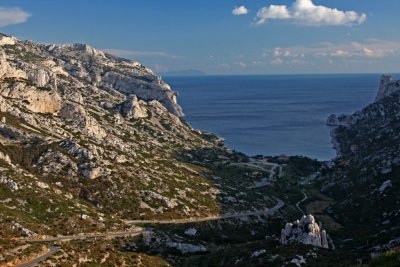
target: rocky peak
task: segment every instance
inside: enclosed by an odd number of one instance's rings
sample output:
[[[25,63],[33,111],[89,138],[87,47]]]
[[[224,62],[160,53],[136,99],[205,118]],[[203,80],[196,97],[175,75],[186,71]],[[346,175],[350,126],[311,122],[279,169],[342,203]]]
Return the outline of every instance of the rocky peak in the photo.
[[[380,83],[378,92],[374,103],[378,103],[382,98],[389,96],[396,92],[400,90],[400,80],[395,80],[392,76],[388,75],[382,75],[380,79]],[[343,114],[338,116],[334,114],[330,115],[327,119],[327,125],[337,127],[339,126],[348,127],[356,123],[361,119],[363,119],[366,114],[365,109],[362,111],[358,111],[351,115]]]
[[[392,76],[388,75],[382,75],[380,80],[380,84],[378,93],[376,97],[375,101],[378,101],[384,97],[389,95],[399,90],[400,90],[400,80],[394,80]]]
[[[17,40],[15,37],[8,36],[0,33],[0,46],[7,45],[14,45]]]
[[[86,53],[90,55],[97,56],[105,58],[105,56],[104,52],[95,49],[89,45],[88,44],[84,44],[76,43],[77,44],[73,44],[71,47],[72,50],[80,51]]]
[[[60,45],[42,45],[27,41],[20,41],[13,37],[0,35],[0,78],[9,78],[27,80],[38,88],[49,88],[55,90],[60,86],[59,94],[67,97],[79,94],[81,99],[85,100],[85,93],[79,92],[79,88],[90,88],[91,91],[102,92],[116,96],[124,95],[128,97],[133,94],[140,100],[147,102],[158,101],[172,114],[179,117],[183,116],[182,108],[177,104],[175,92],[161,78],[157,76],[149,69],[137,62],[119,58],[105,53],[86,44]],[[71,90],[72,86],[76,89]]]
[[[284,245],[291,243],[299,243],[316,246],[320,247],[329,248],[329,245],[326,231],[321,229],[322,226],[318,224],[315,219],[312,215],[304,215],[301,219],[296,221],[292,223],[287,223],[281,232],[281,243]]]

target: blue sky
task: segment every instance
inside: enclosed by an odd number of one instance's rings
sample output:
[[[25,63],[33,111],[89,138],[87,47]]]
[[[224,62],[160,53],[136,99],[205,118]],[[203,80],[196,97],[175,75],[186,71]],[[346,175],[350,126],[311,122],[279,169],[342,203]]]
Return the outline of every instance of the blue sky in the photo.
[[[397,13],[400,8],[400,0],[338,0],[334,1],[320,0],[205,0],[199,1],[177,0],[105,0],[101,1],[79,0],[12,0],[0,2],[0,31],[20,38],[46,43],[88,43],[97,48],[111,51],[117,55],[137,60],[159,72],[193,69],[201,70],[211,74],[263,74],[286,73],[317,73],[400,72],[400,18]]]

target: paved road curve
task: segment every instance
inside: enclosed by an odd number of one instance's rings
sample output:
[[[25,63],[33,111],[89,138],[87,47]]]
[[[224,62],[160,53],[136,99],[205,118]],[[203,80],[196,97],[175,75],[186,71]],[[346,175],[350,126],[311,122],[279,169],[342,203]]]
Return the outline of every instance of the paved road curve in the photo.
[[[141,229],[133,231],[101,233],[92,233],[76,235],[68,236],[60,236],[42,239],[22,239],[29,243],[35,243],[50,242],[63,241],[83,239],[102,237],[109,238],[127,236],[136,236],[146,232],[146,230]],[[48,258],[56,253],[60,250],[60,246],[50,246],[45,254],[40,255],[35,258],[23,263],[17,265],[14,267],[29,267],[34,266],[38,264],[43,261],[47,260]]]
[[[285,204],[281,199],[275,198],[278,202],[273,208],[269,209],[255,211],[241,212],[216,216],[212,216],[201,218],[174,219],[168,220],[139,220],[125,221],[125,223],[133,225],[146,224],[179,224],[199,222],[212,221],[225,219],[236,218],[241,218],[245,217],[263,215],[267,215],[271,216],[275,214],[278,210],[282,208]]]
[[[75,240],[92,238],[101,237],[110,238],[115,237],[132,236],[136,236],[141,234],[145,232],[145,230],[141,229],[140,230],[130,231],[113,232],[103,233],[92,233],[82,234],[67,236],[60,236],[41,239],[21,239],[29,243],[54,242],[59,241],[64,241]]]
[[[304,192],[302,192],[304,196],[304,198],[298,202],[296,204],[297,209],[304,214],[306,213],[300,208],[300,204],[309,198],[308,197]]]
[[[48,259],[48,258],[56,253],[60,250],[60,247],[58,246],[50,246],[45,254],[43,254],[35,258],[24,263],[17,264],[15,267],[31,267],[36,265],[43,261]]]

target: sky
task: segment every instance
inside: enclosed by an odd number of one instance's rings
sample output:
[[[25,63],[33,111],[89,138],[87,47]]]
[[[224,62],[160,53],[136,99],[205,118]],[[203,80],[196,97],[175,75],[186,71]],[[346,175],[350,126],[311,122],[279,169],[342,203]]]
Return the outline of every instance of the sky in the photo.
[[[243,0],[101,0],[0,0],[0,32],[36,42],[64,44],[77,43],[87,43],[98,49],[104,50],[122,57],[136,60],[149,67],[158,73],[191,69],[200,70],[209,74],[283,74],[306,73],[400,73],[400,17],[398,13],[400,6],[399,0]]]

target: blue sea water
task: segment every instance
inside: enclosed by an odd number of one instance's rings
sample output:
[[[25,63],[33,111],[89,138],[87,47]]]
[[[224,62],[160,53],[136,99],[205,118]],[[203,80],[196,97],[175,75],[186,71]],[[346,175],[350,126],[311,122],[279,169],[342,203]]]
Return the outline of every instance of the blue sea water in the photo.
[[[179,92],[178,101],[182,106],[186,115],[185,119],[195,128],[214,133],[226,139],[226,144],[233,149],[252,155],[260,154],[267,155],[303,155],[322,160],[327,160],[335,157],[335,152],[332,148],[330,133],[330,129],[326,124],[326,118],[331,114],[353,113],[372,102],[378,90],[379,74],[356,74],[352,75],[282,75],[260,76],[211,76],[189,77],[168,77],[164,78],[174,89]]]

